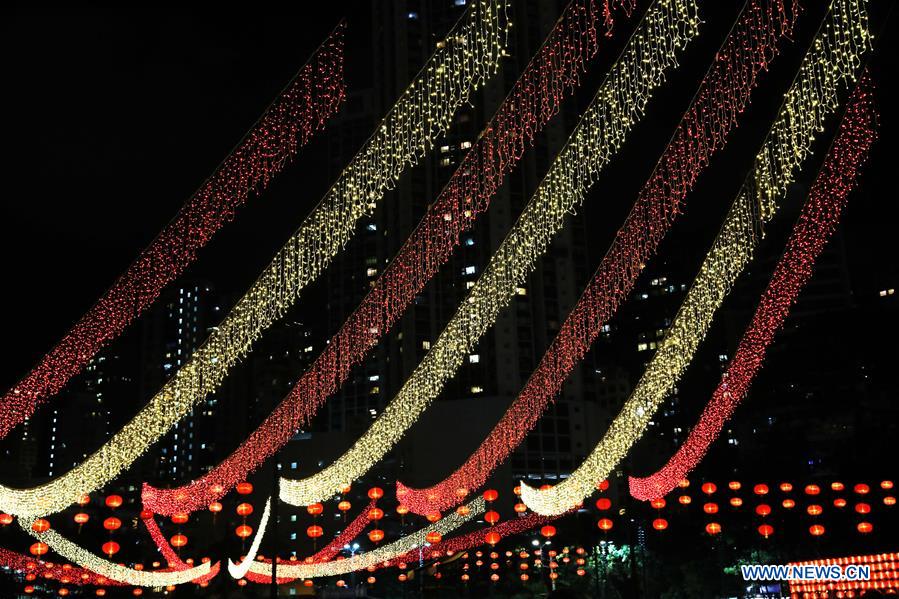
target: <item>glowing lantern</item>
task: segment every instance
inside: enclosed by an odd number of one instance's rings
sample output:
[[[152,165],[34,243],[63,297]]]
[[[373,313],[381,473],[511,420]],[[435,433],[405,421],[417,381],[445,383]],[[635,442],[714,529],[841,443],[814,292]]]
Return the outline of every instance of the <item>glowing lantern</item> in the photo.
[[[763,524],[758,527],[758,533],[766,539],[770,537],[773,534],[774,530],[773,526],[767,524]]]
[[[787,493],[792,491],[793,487],[792,483],[784,482],[779,485],[779,488],[782,492]]]
[[[34,591],[34,587],[31,585],[26,585],[24,588],[24,592],[27,594],[32,594]]]
[[[49,550],[49,546],[42,542],[36,542],[30,546],[29,550],[32,555],[39,556],[45,555]]]
[[[810,484],[805,487],[805,493],[808,495],[818,495],[821,491],[819,486],[814,484]]]
[[[434,523],[441,519],[441,515],[440,512],[434,511],[436,512],[431,512],[426,515],[426,519],[430,522]]]
[[[253,491],[253,485],[250,483],[245,481],[237,484],[236,489],[237,493],[243,495],[250,495]]]
[[[867,514],[871,512],[871,506],[866,503],[859,503],[855,505],[855,511],[860,514]]]
[[[833,500],[833,505],[838,508],[842,508],[846,507],[847,503],[847,500],[843,498],[837,498]]]
[[[5,513],[0,513],[0,525],[6,526],[12,523],[14,519],[12,515]]]
[[[735,491],[740,489],[742,485],[739,481],[732,481],[728,483],[728,488],[731,490]]]
[[[609,482],[608,480],[604,480],[599,482],[596,486],[597,489],[602,492],[602,491],[606,491],[609,487]]]
[[[813,536],[820,536],[824,534],[825,530],[824,526],[817,524],[813,524],[809,529],[809,533]]]
[[[540,530],[540,534],[546,538],[550,538],[556,535],[557,531],[555,527],[551,525],[544,525]]]
[[[683,505],[689,505],[692,501],[691,497],[688,495],[682,495],[678,497],[678,502]]]
[[[148,509],[144,509],[139,513],[139,517],[143,520],[147,520],[152,519],[154,515],[152,511]]]
[[[112,531],[116,530],[120,528],[122,523],[118,518],[110,517],[105,519],[103,523],[103,527],[108,530]]]
[[[677,486],[680,488],[687,488],[691,485],[688,479],[682,479],[678,481]]]
[[[219,502],[212,502],[208,507],[209,511],[213,513],[218,513],[222,511],[223,507],[221,503]]]
[[[831,483],[831,489],[834,491],[842,491],[845,489],[845,485],[841,482],[837,481]]]
[[[492,489],[488,489],[483,493],[483,497],[485,501],[490,502],[497,500],[499,495],[497,491]]]
[[[787,509],[791,509],[795,507],[796,504],[794,500],[790,499],[784,499],[782,503],[782,506]]]
[[[372,529],[368,534],[368,538],[373,542],[377,543],[384,539],[385,535],[384,531],[379,529]]]
[[[718,487],[713,483],[707,482],[701,486],[701,490],[706,494],[711,495],[715,493]]]
[[[520,514],[526,512],[528,508],[527,508],[526,504],[522,503],[516,503],[513,507],[513,508],[515,512]]]
[[[490,510],[484,514],[484,520],[492,525],[497,523],[500,519],[500,515],[498,512]]]
[[[867,534],[873,532],[873,525],[868,522],[860,522],[857,526],[858,532],[862,534]]]
[[[110,557],[118,552],[120,548],[119,544],[113,541],[108,541],[102,545],[101,549],[104,554]]]
[[[888,506],[892,506],[896,505],[896,498],[893,496],[885,496],[883,499],[883,503]]]
[[[513,487],[513,494],[517,496],[520,496],[521,494],[521,486],[519,485],[515,485],[517,486]]]
[[[664,530],[668,528],[668,523],[666,519],[662,518],[658,518],[652,521],[652,525],[654,529],[660,531]]]
[[[307,513],[314,516],[320,515],[324,509],[322,503],[314,503],[306,507]]]
[[[729,501],[730,505],[734,507],[738,507],[742,506],[743,502],[743,500],[739,497],[732,497]]]
[[[375,507],[368,511],[368,515],[367,516],[370,521],[376,521],[380,520],[384,517],[384,513],[382,509]]]
[[[578,568],[576,571],[576,574],[581,577],[586,575],[586,570],[582,568]]]
[[[402,504],[398,504],[396,508],[396,512],[401,516],[403,516],[407,515],[410,511],[410,509],[406,506]]]
[[[182,534],[175,534],[170,540],[171,546],[178,548],[185,546],[188,542],[188,537]]]
[[[82,494],[79,498],[77,502],[78,504],[79,505],[83,507],[89,504],[91,500],[89,495],[87,494]]]
[[[247,583],[246,579],[242,578],[238,580],[237,583],[240,586],[246,586],[247,584]]]
[[[86,513],[76,513],[73,518],[77,524],[82,525],[89,521],[89,515]]]
[[[41,533],[45,532],[50,529],[50,524],[47,520],[43,519],[37,519],[31,524],[31,529],[36,532]]]
[[[427,533],[425,538],[428,543],[434,544],[439,543],[442,539],[441,533],[434,531],[432,531]]]
[[[312,525],[307,528],[306,533],[308,537],[313,538],[320,538],[323,534],[323,528],[317,525]]]
[[[759,504],[755,509],[756,514],[760,516],[765,517],[771,514],[772,508],[767,504]]]
[[[123,500],[121,496],[117,495],[111,495],[105,498],[105,502],[106,506],[114,509],[119,507],[123,504]]]
[[[664,498],[655,498],[657,499],[653,499],[650,503],[653,508],[657,509],[661,509],[665,507],[666,506],[666,502]]]
[[[596,501],[596,505],[597,509],[603,511],[607,510],[611,508],[611,502],[607,497],[602,497]]]
[[[343,500],[338,503],[337,507],[341,512],[345,512],[350,510],[352,506],[350,501]]]
[[[235,530],[235,534],[240,538],[246,538],[252,535],[253,530],[250,526],[246,525],[239,525]]]
[[[807,507],[807,513],[812,516],[818,516],[823,513],[823,509],[821,505],[816,504],[812,504]]]
[[[598,521],[597,525],[600,530],[607,531],[611,530],[613,527],[613,521],[607,518],[603,518]]]
[[[143,589],[138,587],[133,589],[132,594],[135,596],[141,596],[143,593]]]
[[[499,579],[499,575],[495,573],[491,574],[490,578],[492,582],[497,582]],[[551,573],[550,577],[552,577],[553,576],[551,575],[556,573]]]
[[[97,590],[96,588],[95,594],[98,596],[105,596],[106,594],[106,590],[102,588],[98,588]]]
[[[703,505],[703,511],[708,514],[714,514],[718,512],[719,508],[717,504],[713,502],[708,502]]]
[[[719,523],[715,522],[711,522],[706,525],[705,530],[707,534],[712,535],[716,535],[721,533],[722,529]]]
[[[860,494],[866,494],[870,492],[870,488],[867,484],[859,483],[854,486],[855,493]]]
[[[882,489],[887,490],[893,489],[894,485],[893,481],[889,480],[883,480],[885,481],[881,481],[880,485]]]
[[[401,582],[405,582],[407,579],[407,575],[405,574],[402,574],[398,575],[398,580]]]
[[[188,522],[189,518],[188,513],[176,513],[171,516],[171,521],[176,524],[184,524]]]
[[[375,584],[376,580],[377,579],[373,576],[369,576],[366,580],[366,582],[370,585],[371,585]]]
[[[461,516],[466,516],[470,513],[470,509],[466,505],[462,505],[457,508],[456,509],[456,513]]]
[[[303,581],[303,585],[307,587],[312,587],[314,584],[312,580],[310,579],[308,579]]]
[[[69,594],[69,590],[67,588],[63,587],[59,589],[58,594],[61,596],[66,596]]]
[[[384,490],[378,487],[372,487],[368,492],[368,497],[373,500],[381,499],[384,495]]]
[[[501,539],[501,535],[494,531],[489,531],[485,536],[485,541],[492,546],[494,546],[499,543]]]
[[[765,484],[758,484],[753,487],[753,492],[758,495],[765,495],[769,493],[769,487]]]
[[[526,581],[529,579],[529,575],[525,573],[520,574],[520,578],[522,581]]]

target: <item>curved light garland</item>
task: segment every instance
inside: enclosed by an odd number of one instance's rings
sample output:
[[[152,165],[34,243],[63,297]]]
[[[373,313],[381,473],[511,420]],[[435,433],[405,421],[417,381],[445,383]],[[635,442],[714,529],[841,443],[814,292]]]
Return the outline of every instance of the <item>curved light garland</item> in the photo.
[[[581,74],[598,49],[597,25],[600,15],[592,0],[575,0],[567,8],[517,82],[418,226],[360,304],[285,398],[256,430],[224,461],[201,477],[176,488],[162,489],[144,485],[143,502],[150,510],[167,515],[199,509],[220,498],[288,441],[294,431],[307,425],[320,407],[346,380],[354,366],[361,362],[382,336],[389,330],[459,244],[461,236],[489,206],[506,175],[512,171],[526,148],[556,113],[565,97],[579,85]],[[608,24],[611,14],[607,1],[603,14]],[[624,0],[626,13],[630,11],[630,4]]]
[[[455,512],[420,530],[368,552],[345,559],[316,564],[301,564],[279,563],[277,567],[277,576],[291,578],[317,578],[338,575],[371,567],[375,567],[426,544],[427,533],[437,532],[444,536],[485,511],[485,500],[479,497],[467,504],[469,511],[465,516]],[[250,564],[250,572],[266,577],[270,582],[272,575],[272,564],[263,562],[255,561]]]
[[[629,478],[630,493],[637,499],[648,500],[666,495],[698,464],[748,391],[755,375],[761,367],[768,347],[782,324],[802,288],[812,275],[815,260],[836,228],[849,194],[854,187],[860,170],[876,137],[876,112],[871,81],[866,73],[861,78],[841,124],[840,131],[809,193],[809,199],[788,242],[784,253],[732,360],[695,427],[691,431],[684,443],[660,470],[646,478]]]
[[[468,100],[470,93],[497,71],[509,28],[505,18],[506,0],[479,0],[472,5],[443,45],[434,55],[324,197],[257,280],[203,344],[150,401],[148,405],[88,459],[63,476],[31,489],[16,489],[0,486],[0,510],[23,517],[38,517],[59,511],[85,493],[94,491],[117,476],[194,407],[196,403],[219,386],[230,367],[246,354],[257,337],[287,310],[304,286],[316,278],[348,241],[359,218],[370,213],[377,200],[392,187],[406,166],[417,161],[429,150],[434,139],[449,128],[455,110]]]
[[[86,585],[105,585],[118,586],[124,584],[105,577],[89,570],[64,564],[57,564],[39,560],[33,557],[20,554],[0,547],[0,567],[8,568],[21,573],[33,573],[38,576],[56,581],[63,584]]]
[[[631,291],[641,270],[633,266],[648,263],[666,233],[683,210],[687,195],[713,155],[726,144],[728,136],[748,102],[758,76],[778,54],[778,41],[790,37],[799,11],[797,6],[788,7],[780,0],[753,0],[742,11],[728,37],[723,43],[689,107],[622,227],[571,315],[567,319],[519,395],[484,441],[462,466],[444,480],[428,488],[412,489],[397,481],[397,495],[413,513],[422,514],[444,510],[457,504],[466,493],[483,485],[497,466],[509,456],[534,426],[548,403],[560,390],[566,378],[587,352],[599,333]]]
[[[342,484],[359,477],[384,456],[433,400],[515,292],[553,236],[562,227],[565,214],[581,203],[587,190],[623,142],[627,134],[643,113],[652,91],[660,85],[667,70],[677,65],[677,55],[698,33],[697,6],[692,0],[660,0],[646,14],[617,63],[613,67],[537,191],[471,291],[424,359],[384,411],[351,449],[318,474],[302,480],[281,479],[281,500],[293,505],[308,505],[328,496]]]
[[[172,222],[168,224],[102,297],[31,371],[0,399],[0,439],[32,414],[40,403],[56,393],[95,356],[101,348],[121,334],[126,327],[157,299],[162,289],[196,259],[197,253],[234,214],[252,192],[261,191],[290,161],[299,146],[305,145],[325,124],[341,105],[345,95],[343,76],[343,52],[345,24],[341,23],[318,49],[242,140],[180,210]]]
[[[185,570],[190,568],[191,566],[182,561],[179,556],[162,533],[155,519],[152,515],[150,518],[141,518],[152,540],[160,553],[166,561],[172,570]],[[210,568],[209,573],[193,581],[193,582],[198,583],[208,582],[218,575],[221,566],[220,562],[215,562]]]
[[[249,550],[243,559],[240,564],[235,564],[229,557],[228,564],[228,571],[231,576],[236,579],[243,578],[248,571],[255,558],[261,544],[262,539],[267,526],[270,514],[271,498],[268,498],[265,503],[265,507],[256,533],[252,542]]]
[[[522,500],[531,510],[544,515],[557,515],[577,504],[592,493],[595,482],[605,478],[644,432],[652,416],[689,364],[695,351],[710,326],[715,313],[743,268],[748,264],[766,223],[774,216],[778,208],[777,201],[786,191],[795,171],[810,152],[815,133],[822,130],[826,118],[838,108],[838,92],[854,79],[863,53],[870,43],[863,0],[836,0],[802,65],[797,80],[788,91],[776,122],[756,159],[753,171],[734,202],[675,319],[636,387],[604,437],[571,476],[555,486],[540,491],[522,483]]]
[[[96,555],[82,548],[51,529],[44,532],[32,531],[30,523],[26,525],[20,518],[19,522],[22,529],[44,543],[59,555],[76,564],[112,580],[135,586],[148,587],[155,587],[181,584],[209,575],[211,567],[208,562],[185,570],[165,571],[158,571],[154,572],[129,568],[112,562]]]

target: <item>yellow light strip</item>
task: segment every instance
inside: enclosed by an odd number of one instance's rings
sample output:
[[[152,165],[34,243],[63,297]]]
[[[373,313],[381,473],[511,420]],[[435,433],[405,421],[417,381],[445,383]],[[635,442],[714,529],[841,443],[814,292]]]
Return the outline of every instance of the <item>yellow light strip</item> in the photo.
[[[341,486],[361,476],[389,451],[433,400],[513,296],[563,223],[564,216],[581,203],[587,190],[624,141],[628,132],[641,117],[653,91],[662,83],[666,71],[677,66],[677,53],[698,35],[698,10],[694,0],[658,0],[644,17],[617,63],[613,66],[581,120],[522,214],[463,303],[424,359],[384,411],[353,447],[321,472],[302,480],[281,479],[281,499],[287,503],[301,506],[321,501],[330,496]]]
[[[321,273],[351,236],[359,218],[370,213],[385,191],[392,188],[406,166],[415,163],[430,149],[434,140],[449,128],[454,112],[498,69],[509,27],[506,17],[507,0],[479,0],[473,4],[385,118],[325,196],[248,291],[202,345],[151,400],[148,405],[87,460],[59,478],[28,490],[0,486],[0,510],[25,518],[35,518],[56,512],[75,502],[82,494],[95,491],[120,474],[200,401],[220,385],[229,369],[249,351],[254,341],[295,302],[301,290]]]
[[[697,348],[707,332],[715,314],[738,276],[751,259],[764,225],[774,217],[788,185],[810,150],[815,133],[823,130],[826,118],[839,107],[839,92],[855,79],[861,62],[860,57],[869,44],[864,0],[836,0],[800,69],[799,76],[788,91],[776,121],[756,158],[752,178],[745,183],[731,209],[676,317],[638,384],[605,435],[580,467],[568,478],[553,487],[540,490],[521,483],[522,501],[534,512],[547,516],[560,515],[580,503],[593,492],[595,483],[606,478],[644,432],[653,415],[689,365]]]
[[[19,519],[20,527],[61,556],[71,562],[112,580],[135,586],[148,587],[161,587],[186,583],[209,574],[211,566],[208,562],[185,570],[169,571],[153,571],[137,570],[120,565],[98,556],[84,549],[51,529],[40,533],[32,530],[30,522]]]
[[[364,569],[373,566],[377,566],[417,548],[425,546],[428,533],[435,532],[446,535],[485,511],[485,501],[481,496],[467,504],[468,511],[464,516],[457,511],[420,530],[371,551],[348,558],[316,564],[305,564],[277,563],[277,577],[307,579],[334,576]],[[250,572],[272,579],[272,564],[255,561],[250,564]]]
[[[261,518],[253,541],[248,552],[246,554],[240,564],[235,564],[229,557],[228,564],[228,571],[231,576],[236,579],[243,578],[250,569],[251,565],[255,559],[262,541],[269,520],[271,503],[271,496],[266,500],[264,511]]]

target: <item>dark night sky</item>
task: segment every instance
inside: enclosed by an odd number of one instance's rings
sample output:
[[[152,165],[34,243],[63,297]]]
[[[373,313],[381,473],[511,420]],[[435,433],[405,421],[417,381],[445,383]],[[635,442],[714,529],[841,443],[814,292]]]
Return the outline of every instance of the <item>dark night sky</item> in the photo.
[[[2,319],[6,347],[12,349],[0,374],[0,386],[7,388],[29,368],[93,302],[161,228],[253,122],[341,17],[349,18],[347,61],[348,87],[365,84],[366,2],[303,3],[301,13],[258,4],[238,10],[222,5],[80,7],[57,9],[18,6],[0,24],[0,63],[4,76],[3,197],[0,240],[4,286]],[[243,290],[329,184],[317,158],[323,146],[320,140],[307,148],[261,199],[253,199],[204,252],[192,274],[205,274],[228,291]],[[895,180],[890,149],[895,132],[895,23],[891,24],[873,67],[882,83],[883,137],[867,170],[862,191],[851,203],[843,223],[856,289],[869,292],[881,285],[896,285]],[[874,2],[881,17],[888,2]]]

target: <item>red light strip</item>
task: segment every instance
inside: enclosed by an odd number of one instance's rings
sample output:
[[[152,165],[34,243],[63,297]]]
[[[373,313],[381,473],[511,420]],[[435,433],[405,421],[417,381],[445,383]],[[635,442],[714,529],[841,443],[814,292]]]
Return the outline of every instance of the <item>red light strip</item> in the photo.
[[[558,392],[567,376],[584,355],[601,330],[630,292],[644,264],[652,255],[682,209],[685,198],[714,153],[725,145],[727,137],[748,102],[758,76],[778,53],[777,44],[782,38],[789,38],[799,10],[795,3],[789,9],[783,0],[755,0],[746,7],[723,45],[665,151],[589,285],[518,397],[474,454],[449,477],[429,488],[412,489],[397,481],[398,498],[414,513],[423,514],[446,509],[459,503],[467,492],[483,485],[496,467],[505,460],[536,423],[548,403]]]
[[[460,241],[460,235],[471,227],[478,216],[486,211],[493,196],[535,135],[555,114],[564,98],[579,85],[581,74],[598,49],[597,21],[601,15],[593,0],[576,0],[569,5],[541,48],[419,225],[361,303],[286,397],[235,452],[206,475],[176,489],[160,489],[144,484],[143,503],[154,512],[167,515],[200,509],[222,496],[287,442],[295,430],[307,424],[330,395],[338,390],[348,376],[351,368],[362,360],[451,254]],[[629,14],[633,0],[604,0],[605,14],[609,5],[622,5]]]
[[[832,596],[831,591],[841,592],[859,590],[880,590],[899,589],[899,552],[823,559],[799,562],[792,562],[788,565],[807,566],[805,565],[822,566],[838,565],[843,566],[854,564],[871,566],[871,581],[809,582],[789,581],[791,597],[807,599],[825,599]]]
[[[790,238],[785,251],[759,304],[755,315],[718,387],[685,442],[660,470],[645,478],[630,478],[630,492],[636,499],[647,500],[666,495],[698,464],[748,391],[755,375],[761,368],[767,350],[802,288],[812,275],[814,262],[838,224],[842,209],[875,140],[877,118],[871,81],[866,72],[857,86],[830,151],[811,189],[809,199]]]
[[[32,558],[0,547],[0,566],[8,568],[26,574],[33,573],[37,579],[53,580],[62,584],[110,586],[125,586],[121,583],[110,579],[86,569],[68,564],[57,564],[49,561]]]
[[[164,287],[178,276],[196,259],[197,253],[234,214],[252,192],[261,191],[289,162],[299,147],[306,144],[338,109],[345,96],[343,77],[343,52],[345,24],[341,23],[329,36],[233,151],[225,159],[218,168],[190,198],[171,221],[100,299],[32,370],[0,399],[0,439],[31,415],[41,403],[60,391],[106,344],[120,335],[128,325],[156,300]]]
[[[170,569],[175,571],[182,570],[186,570],[192,567],[191,565],[183,562],[162,533],[155,519],[152,515],[150,518],[141,518],[145,526],[157,548],[160,553],[167,562]],[[210,581],[218,575],[221,565],[219,561],[211,566],[209,573],[192,581],[198,584]]]

